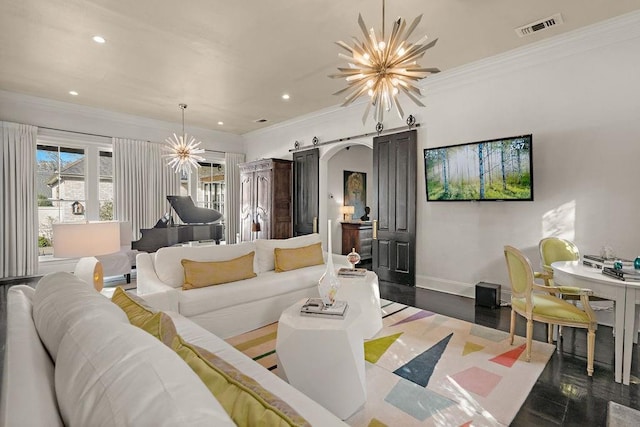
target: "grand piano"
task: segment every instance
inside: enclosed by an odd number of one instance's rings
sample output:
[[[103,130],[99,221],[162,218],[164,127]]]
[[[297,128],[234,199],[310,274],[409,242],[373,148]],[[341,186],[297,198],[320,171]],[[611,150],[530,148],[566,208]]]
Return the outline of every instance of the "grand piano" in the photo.
[[[172,246],[181,243],[193,241],[213,240],[217,245],[223,237],[224,227],[219,221],[223,214],[215,210],[197,207],[190,196],[167,196],[167,199],[178,216],[184,224],[178,225],[174,224],[170,214],[166,213],[152,229],[141,229],[142,236],[140,240],[132,241],[132,249],[150,253],[155,252],[162,247]]]

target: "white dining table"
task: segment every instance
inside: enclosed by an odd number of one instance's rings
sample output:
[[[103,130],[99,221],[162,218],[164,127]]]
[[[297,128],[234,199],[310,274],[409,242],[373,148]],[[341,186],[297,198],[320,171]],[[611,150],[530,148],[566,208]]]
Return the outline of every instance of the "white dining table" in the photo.
[[[635,326],[635,306],[640,303],[640,283],[623,281],[603,274],[602,270],[583,265],[581,261],[563,261],[552,263],[555,284],[562,286],[572,286],[591,289],[595,296],[614,301],[615,317],[615,346],[614,351],[615,356],[614,369],[616,382],[628,385],[630,380],[631,365]]]

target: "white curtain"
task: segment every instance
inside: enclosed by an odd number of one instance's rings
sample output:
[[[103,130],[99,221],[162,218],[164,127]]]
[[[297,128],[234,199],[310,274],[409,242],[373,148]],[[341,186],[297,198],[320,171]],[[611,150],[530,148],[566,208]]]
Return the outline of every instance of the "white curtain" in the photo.
[[[224,206],[225,228],[225,239],[228,244],[236,243],[236,233],[239,232],[241,195],[240,192],[240,171],[238,165],[245,161],[245,154],[233,153],[225,153],[225,202]]]
[[[137,240],[141,236],[139,230],[143,228],[152,228],[160,217],[170,209],[166,196],[179,194],[180,183],[178,174],[168,167],[162,156],[162,149],[160,144],[144,141],[119,138],[113,138],[114,182],[114,192],[115,218],[120,221],[130,221],[135,234],[133,238]]]
[[[0,199],[2,203],[0,207],[0,278],[17,277],[37,274],[38,264],[38,215],[36,195],[35,177],[36,171],[37,127],[33,126],[0,121]]]

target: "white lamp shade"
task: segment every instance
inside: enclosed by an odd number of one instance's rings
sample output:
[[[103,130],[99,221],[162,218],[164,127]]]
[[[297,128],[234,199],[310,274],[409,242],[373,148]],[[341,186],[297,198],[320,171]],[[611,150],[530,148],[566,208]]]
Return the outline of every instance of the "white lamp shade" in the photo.
[[[120,247],[120,226],[118,222],[99,222],[65,223],[53,224],[53,237],[54,257],[88,257],[109,254],[119,251]]]

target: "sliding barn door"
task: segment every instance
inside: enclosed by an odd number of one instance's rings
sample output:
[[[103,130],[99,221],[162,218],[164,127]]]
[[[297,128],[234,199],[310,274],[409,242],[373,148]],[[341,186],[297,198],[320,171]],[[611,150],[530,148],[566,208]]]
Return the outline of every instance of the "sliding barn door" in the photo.
[[[415,286],[416,243],[416,201],[417,135],[415,130],[395,134],[375,137],[373,147],[373,165],[375,202],[372,213],[374,224],[373,257],[373,269],[381,280]]]
[[[317,231],[313,226],[317,224],[317,220],[319,209],[319,148],[294,153],[293,157],[294,177],[294,222],[293,227],[295,236],[310,234]]]

